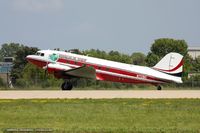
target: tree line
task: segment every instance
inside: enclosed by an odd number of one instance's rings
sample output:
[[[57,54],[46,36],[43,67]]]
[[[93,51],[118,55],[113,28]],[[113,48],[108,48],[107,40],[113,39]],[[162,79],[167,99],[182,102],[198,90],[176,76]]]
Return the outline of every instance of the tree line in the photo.
[[[130,55],[121,53],[117,51],[111,51],[107,52],[102,50],[96,49],[92,49],[86,50],[79,52],[76,50],[78,54],[88,55],[88,56],[120,62],[130,64],[152,67],[162,58],[169,52],[176,52],[184,55],[184,70],[182,78],[187,83],[191,80],[200,81],[200,76],[195,75],[188,79],[188,74],[191,72],[200,72],[200,57],[193,59],[188,55],[187,50],[188,46],[186,41],[167,38],[162,38],[154,41],[147,55],[140,52],[134,52]],[[45,71],[34,66],[26,61],[25,57],[28,55],[34,54],[40,49],[36,47],[30,47],[22,44],[14,43],[2,44],[0,51],[0,60],[2,61],[4,57],[15,57],[14,64],[11,73],[11,78],[12,76],[14,86],[21,87],[26,87],[35,86],[44,87],[59,86],[63,81],[60,79],[55,79],[53,75],[45,75]],[[130,88],[136,86],[133,84],[114,83],[103,81],[97,81],[85,79],[79,79],[74,84],[78,87],[90,87],[90,86],[98,88],[125,88],[129,87]],[[184,84],[181,86],[187,86],[188,84]],[[1,85],[1,80],[0,83]]]

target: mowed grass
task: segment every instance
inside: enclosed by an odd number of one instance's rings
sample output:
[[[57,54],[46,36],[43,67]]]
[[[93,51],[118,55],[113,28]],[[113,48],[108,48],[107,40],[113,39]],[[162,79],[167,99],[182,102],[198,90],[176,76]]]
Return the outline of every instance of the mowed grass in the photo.
[[[99,100],[85,99],[41,99],[37,100],[33,99],[31,100],[0,100],[0,124],[1,132],[7,128],[52,128],[55,132],[59,132],[92,133],[130,133],[128,132],[137,133],[196,133],[200,133],[200,99],[162,99],[158,100],[148,99],[110,99],[112,100],[104,99]]]

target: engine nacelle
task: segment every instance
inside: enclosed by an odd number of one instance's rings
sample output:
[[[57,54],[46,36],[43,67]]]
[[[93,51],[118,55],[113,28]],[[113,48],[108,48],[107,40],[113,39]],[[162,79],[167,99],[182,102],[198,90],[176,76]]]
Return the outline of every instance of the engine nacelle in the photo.
[[[62,78],[67,79],[68,77],[63,73],[66,71],[71,69],[73,68],[63,65],[50,63],[49,65],[48,63],[48,66],[46,68],[49,74],[54,74],[55,77],[59,79],[60,78]]]

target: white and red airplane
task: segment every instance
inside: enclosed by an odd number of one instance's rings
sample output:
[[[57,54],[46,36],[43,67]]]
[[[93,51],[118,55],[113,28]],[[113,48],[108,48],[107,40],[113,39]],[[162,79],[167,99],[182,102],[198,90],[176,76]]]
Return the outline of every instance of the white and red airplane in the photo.
[[[51,50],[42,50],[33,55],[29,55],[25,58],[33,64],[48,71],[48,73],[53,74],[56,78],[60,78],[64,79],[64,83],[61,86],[62,90],[70,90],[73,88],[72,79],[84,78],[109,81],[116,82],[126,83],[145,84],[151,84],[157,86],[157,90],[161,90],[161,84],[174,82],[177,83],[182,83],[181,76],[183,68],[183,56],[177,53],[172,52],[168,54],[158,62],[155,66],[151,67],[140,66],[122,63],[101,59],[72,53],[68,52]]]

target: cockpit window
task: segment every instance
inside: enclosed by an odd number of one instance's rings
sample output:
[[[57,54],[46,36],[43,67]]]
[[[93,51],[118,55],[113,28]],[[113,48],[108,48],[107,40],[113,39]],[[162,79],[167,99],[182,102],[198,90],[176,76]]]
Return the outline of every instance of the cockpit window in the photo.
[[[35,56],[36,55],[40,55],[40,52],[36,52]]]
[[[40,52],[36,52],[36,54],[34,55],[43,56],[46,54]]]

